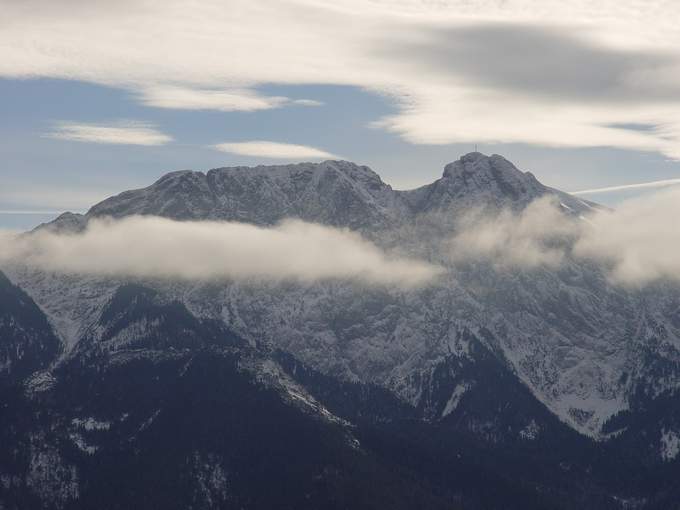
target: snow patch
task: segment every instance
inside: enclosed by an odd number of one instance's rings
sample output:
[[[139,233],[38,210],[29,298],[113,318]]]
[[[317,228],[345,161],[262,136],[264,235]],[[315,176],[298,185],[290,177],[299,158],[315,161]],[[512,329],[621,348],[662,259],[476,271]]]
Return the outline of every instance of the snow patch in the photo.
[[[26,392],[30,395],[47,391],[53,387],[56,382],[56,378],[48,371],[39,371],[30,376],[26,383]]]
[[[86,418],[74,418],[72,421],[72,426],[83,429],[87,431],[95,431],[109,430],[111,426],[111,422],[105,421],[99,421],[92,417]]]
[[[204,455],[195,452],[193,457],[194,477],[197,485],[196,492],[196,497],[202,508],[217,508],[229,500],[229,493],[230,485],[228,475],[220,463],[218,457],[212,454]]]
[[[441,414],[442,419],[447,416],[453,412],[457,407],[463,395],[470,389],[470,385],[467,383],[462,383],[457,385],[454,389]]]
[[[29,466],[26,481],[28,488],[46,504],[59,508],[64,507],[68,501],[79,498],[79,485],[76,467],[65,463],[55,448],[41,446],[37,447],[32,444]],[[44,438],[35,438],[36,442],[44,443]]]
[[[83,452],[89,455],[93,455],[98,450],[98,446],[89,445],[80,434],[76,433],[71,433],[69,436],[75,445]]]
[[[669,462],[675,459],[680,452],[680,436],[676,431],[663,429],[660,442],[660,456],[664,461]]]
[[[139,427],[138,432],[142,432],[148,428],[155,420],[160,413],[161,409],[158,409]]]
[[[533,440],[537,439],[540,433],[540,426],[532,419],[529,424],[527,424],[524,428],[520,430],[519,434],[520,438],[527,440]]]

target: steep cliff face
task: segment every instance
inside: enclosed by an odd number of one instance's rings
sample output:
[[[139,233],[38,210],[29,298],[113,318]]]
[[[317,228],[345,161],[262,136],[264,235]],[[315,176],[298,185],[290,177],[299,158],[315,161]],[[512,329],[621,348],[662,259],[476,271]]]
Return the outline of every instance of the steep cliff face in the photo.
[[[0,383],[11,384],[22,380],[37,372],[47,369],[60,353],[62,346],[45,317],[30,297],[18,287],[12,284],[2,272],[0,272]]]

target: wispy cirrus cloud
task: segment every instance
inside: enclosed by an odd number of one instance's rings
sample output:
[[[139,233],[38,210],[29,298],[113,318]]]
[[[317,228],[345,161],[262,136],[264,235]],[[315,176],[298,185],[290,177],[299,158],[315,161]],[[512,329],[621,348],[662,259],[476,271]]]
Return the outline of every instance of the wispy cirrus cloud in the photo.
[[[297,99],[291,101],[292,103],[293,104],[301,106],[322,106],[325,104],[321,101],[310,99]]]
[[[70,0],[68,9],[49,7],[44,2],[0,0],[4,17],[0,40],[0,77],[48,77],[83,80],[131,90],[146,104],[162,107],[252,111],[296,104],[295,100],[257,94],[263,85],[322,84],[353,86],[384,95],[396,110],[374,124],[415,144],[515,142],[564,147],[606,146],[657,152],[680,159],[680,37],[674,22],[680,14],[680,4],[661,0],[607,0],[600,2],[549,0],[445,0],[434,2],[419,0],[370,1],[282,0],[275,2],[230,1],[228,10],[218,0],[197,3],[179,0],[112,3]],[[624,128],[634,124],[655,126],[643,131]]]
[[[234,142],[227,142],[218,144],[213,146],[214,149],[224,152],[243,156],[256,157],[275,159],[310,159],[314,160],[321,159],[342,159],[337,156],[324,150],[308,146],[302,145],[256,140],[257,141]]]
[[[321,102],[310,99],[293,99],[282,96],[269,96],[260,94],[255,91],[246,89],[208,89],[161,85],[155,85],[144,89],[138,96],[141,102],[148,106],[173,109],[199,110],[236,111],[250,112],[278,108],[289,105],[312,106],[321,106]]]
[[[81,142],[105,144],[131,145],[154,146],[163,145],[173,141],[172,137],[159,131],[154,124],[135,121],[122,121],[110,124],[102,124],[67,122],[58,122],[53,129],[43,136],[51,138]]]

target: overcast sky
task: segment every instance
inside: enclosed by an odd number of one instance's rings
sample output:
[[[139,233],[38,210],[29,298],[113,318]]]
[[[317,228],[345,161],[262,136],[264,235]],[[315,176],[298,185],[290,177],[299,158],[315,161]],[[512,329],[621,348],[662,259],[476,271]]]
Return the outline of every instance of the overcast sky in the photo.
[[[586,198],[607,203],[677,184],[680,174],[680,3],[656,0],[535,0],[204,0],[198,1],[0,0],[0,226],[27,227],[61,210],[83,210],[108,195],[149,184],[167,171],[299,160],[346,159],[371,166],[395,188],[411,188],[439,178],[444,164],[479,146],[484,153],[500,153],[547,184],[568,191],[591,191]]]

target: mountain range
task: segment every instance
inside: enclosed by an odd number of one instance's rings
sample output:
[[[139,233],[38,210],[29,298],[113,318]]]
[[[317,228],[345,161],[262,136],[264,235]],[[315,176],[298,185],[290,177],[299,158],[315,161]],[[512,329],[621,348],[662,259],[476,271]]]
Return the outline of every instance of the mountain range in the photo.
[[[565,216],[584,221],[601,206],[546,186],[504,158],[474,152],[446,166],[441,179],[415,190],[395,191],[369,168],[344,161],[172,172],[145,189],[127,191],[96,204],[84,215],[66,213],[35,230],[77,235],[95,219],[158,216],[180,221],[233,221],[269,227],[290,218],[354,231],[383,249],[420,257],[445,268],[435,283],[415,288],[359,284],[337,279],[313,283],[215,280],[211,282],[56,273],[15,262],[0,268],[0,509],[233,508],[669,509],[680,505],[680,288],[667,282],[631,289],[612,283],[600,265],[568,256],[559,266],[501,268],[482,257],[454,265],[443,254],[442,245],[469,211],[522,211],[540,198],[552,198]]]

